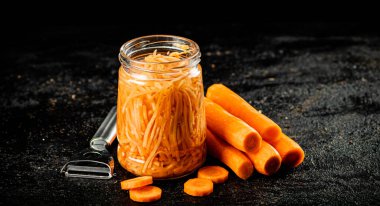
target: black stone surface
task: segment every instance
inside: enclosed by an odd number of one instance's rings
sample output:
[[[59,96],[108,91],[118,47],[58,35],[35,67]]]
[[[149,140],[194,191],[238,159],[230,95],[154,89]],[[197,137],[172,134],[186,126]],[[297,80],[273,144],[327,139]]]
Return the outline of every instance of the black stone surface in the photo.
[[[299,167],[290,171],[281,171],[276,175],[267,177],[256,173],[246,181],[240,180],[231,172],[229,180],[221,185],[216,185],[212,195],[200,198],[189,196],[183,193],[183,183],[191,176],[176,180],[154,182],[163,189],[162,199],[154,205],[291,205],[300,204],[341,205],[350,204],[377,205],[380,200],[380,39],[377,35],[365,35],[358,33],[354,25],[347,33],[337,30],[329,31],[336,26],[318,26],[311,31],[301,26],[295,31],[282,32],[288,25],[278,25],[274,28],[264,27],[264,31],[251,29],[248,25],[229,25],[171,26],[145,25],[147,26],[109,27],[51,27],[31,29],[22,33],[14,33],[14,38],[6,40],[2,56],[0,78],[1,145],[0,150],[1,167],[0,174],[0,203],[36,205],[49,204],[60,205],[65,204],[140,205],[130,200],[128,192],[120,190],[119,181],[133,176],[116,166],[116,177],[110,180],[66,179],[60,175],[59,171],[72,155],[87,147],[89,140],[109,110],[116,102],[117,89],[118,49],[125,41],[141,35],[157,33],[170,33],[188,37],[198,42],[202,51],[202,64],[204,71],[204,84],[206,88],[213,83],[224,83],[278,123],[288,135],[292,137],[304,148],[306,155],[304,163]],[[206,164],[221,164],[209,157]]]

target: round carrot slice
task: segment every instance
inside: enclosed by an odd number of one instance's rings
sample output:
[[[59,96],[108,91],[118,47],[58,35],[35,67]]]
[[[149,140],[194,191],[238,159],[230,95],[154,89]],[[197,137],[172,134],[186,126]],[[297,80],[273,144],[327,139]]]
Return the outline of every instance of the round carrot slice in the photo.
[[[228,178],[228,171],[222,167],[218,166],[205,166],[198,170],[198,178],[207,179],[211,180],[213,183],[217,183],[216,184],[225,182]]]
[[[162,191],[159,187],[153,186],[144,186],[139,188],[131,189],[129,192],[131,201],[132,200],[138,202],[152,202],[160,199],[161,197]]]
[[[206,196],[212,193],[213,191],[213,185],[212,181],[208,179],[194,178],[189,180],[184,184],[184,192],[189,195],[194,196]]]
[[[122,191],[123,190],[127,190],[136,188],[152,184],[153,182],[152,176],[140,176],[142,177],[138,177],[122,181],[121,184]]]

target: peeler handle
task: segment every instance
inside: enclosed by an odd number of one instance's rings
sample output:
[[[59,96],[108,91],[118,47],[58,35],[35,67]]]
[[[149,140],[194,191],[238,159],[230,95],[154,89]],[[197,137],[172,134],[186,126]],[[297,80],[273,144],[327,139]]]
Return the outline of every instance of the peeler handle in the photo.
[[[115,139],[116,137],[116,107],[114,106],[109,112],[104,120],[93,137],[90,141],[90,147],[98,151],[101,151],[106,149],[106,147],[110,146]]]

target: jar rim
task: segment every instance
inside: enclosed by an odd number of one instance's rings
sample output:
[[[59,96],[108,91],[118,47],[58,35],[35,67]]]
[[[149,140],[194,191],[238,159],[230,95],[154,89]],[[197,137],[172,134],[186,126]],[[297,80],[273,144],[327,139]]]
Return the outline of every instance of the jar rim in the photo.
[[[190,61],[190,60],[200,58],[201,54],[200,49],[197,43],[194,41],[190,39],[183,37],[174,35],[160,34],[154,34],[156,35],[151,35],[141,36],[130,40],[126,42],[121,46],[119,55],[119,59],[121,63],[126,63],[126,61],[129,61],[130,63],[139,64],[157,65],[159,64],[161,65],[177,63],[181,62]],[[172,38],[174,43],[174,39],[188,43],[188,45],[192,47],[193,49],[194,47],[193,52],[190,56],[180,59],[180,60],[164,62],[147,62],[140,60],[132,58],[132,56],[127,54],[137,45],[141,45],[149,43],[151,44],[154,42],[149,42],[148,40],[144,41],[141,40],[148,39],[152,38],[150,39],[158,38],[156,39],[163,38],[161,39],[168,38]]]

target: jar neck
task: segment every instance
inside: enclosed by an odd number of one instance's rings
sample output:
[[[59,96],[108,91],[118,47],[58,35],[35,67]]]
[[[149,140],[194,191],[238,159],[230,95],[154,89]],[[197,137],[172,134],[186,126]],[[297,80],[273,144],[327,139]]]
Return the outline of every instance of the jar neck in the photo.
[[[183,72],[197,66],[200,61],[201,54],[198,45],[193,41],[189,39],[177,36],[167,35],[152,35],[150,36],[145,36],[130,40],[123,45],[120,50],[119,57],[120,63],[126,70],[161,74],[167,74]],[[167,55],[175,52],[181,54],[180,58],[174,58],[167,60],[164,62],[148,62],[144,59],[152,54]]]

